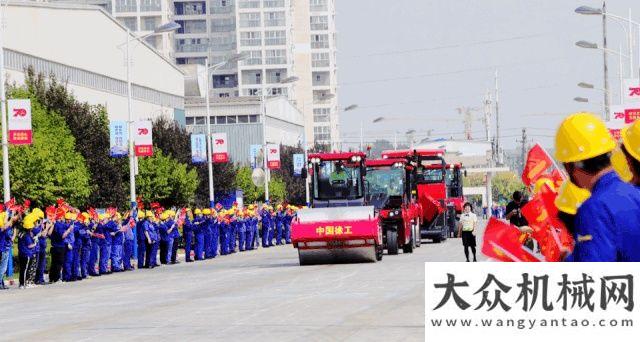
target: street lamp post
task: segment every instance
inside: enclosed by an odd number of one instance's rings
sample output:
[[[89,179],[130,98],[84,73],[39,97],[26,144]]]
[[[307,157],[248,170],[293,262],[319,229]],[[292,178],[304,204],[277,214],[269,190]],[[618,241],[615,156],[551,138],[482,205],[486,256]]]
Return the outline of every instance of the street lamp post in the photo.
[[[262,120],[263,134],[263,164],[265,175],[265,203],[269,203],[269,188],[270,172],[268,168],[268,163],[267,158],[268,154],[267,147],[267,139],[266,135],[267,131],[266,126],[266,95],[277,87],[270,87],[268,88],[262,88],[260,91],[260,107]],[[284,79],[279,82],[280,85],[294,83],[300,79],[296,76],[292,76]]]
[[[214,207],[215,198],[213,176],[213,167],[211,139],[212,131],[211,133],[210,112],[210,98],[209,91],[210,73],[229,63],[231,63],[246,59],[248,56],[245,54],[233,54],[230,58],[212,66],[209,66],[209,61],[207,56],[205,59],[206,89],[205,99],[206,105],[206,114],[207,140],[206,146],[207,146],[208,175],[209,197],[209,201],[210,209]]]
[[[608,92],[603,88],[598,88],[596,87],[592,84],[584,82],[580,82],[579,84],[578,82],[578,87],[586,89],[590,89],[602,91],[606,93]],[[585,98],[579,98],[582,99],[587,99]],[[583,101],[578,101],[581,102]],[[607,95],[609,95],[608,93]],[[604,108],[603,109],[604,111]]]
[[[3,33],[4,21],[3,23],[4,16],[2,12],[2,7],[0,4],[0,111],[2,114],[1,122],[2,128],[2,144],[3,166],[3,185],[4,203],[8,202],[11,198],[10,189],[9,158],[8,149],[7,115],[5,107],[6,98],[5,93],[4,53],[3,48]]]
[[[627,58],[631,59],[631,56],[624,54],[619,51],[608,49],[605,47],[600,47],[595,43],[582,40],[575,43],[576,46],[587,49],[595,49],[602,50],[605,55],[605,84],[604,92],[605,100],[604,104],[605,110],[603,117],[607,120],[609,119],[609,111],[611,92],[610,94],[608,79],[608,69],[606,63],[606,53],[617,55],[621,58]],[[623,87],[622,72],[619,75],[619,81],[621,85],[621,93]],[[622,63],[620,60],[620,66],[622,69]]]
[[[131,69],[130,43],[133,41],[140,41],[145,38],[179,29],[180,25],[174,22],[169,22],[158,27],[151,33],[140,37],[134,36],[132,37],[131,31],[127,28],[126,32],[127,38],[125,43],[126,47],[125,53],[126,59],[127,96],[128,118],[129,149],[130,187],[130,202],[132,213],[133,214],[137,205],[136,199],[135,178],[135,158],[134,151],[133,130],[134,120],[132,108],[132,92]]]

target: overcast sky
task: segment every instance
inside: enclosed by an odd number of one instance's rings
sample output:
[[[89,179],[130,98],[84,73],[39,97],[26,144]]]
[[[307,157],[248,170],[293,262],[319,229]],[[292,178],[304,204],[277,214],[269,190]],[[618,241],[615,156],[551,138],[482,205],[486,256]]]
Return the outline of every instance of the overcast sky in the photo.
[[[522,127],[527,127],[530,139],[552,148],[555,130],[562,117],[579,110],[602,112],[603,95],[601,91],[577,88],[577,83],[584,81],[603,88],[602,51],[577,48],[574,44],[580,39],[602,44],[602,17],[575,14],[574,9],[581,5],[601,7],[602,1],[541,0],[336,0],[337,6],[339,103],[342,107],[358,103],[359,109],[342,114],[340,125],[344,141],[359,141],[360,120],[365,121],[365,141],[383,137],[392,140],[396,130],[404,140],[404,133],[409,129],[416,129],[418,138],[424,138],[430,128],[434,137],[461,137],[464,130],[462,118],[455,109],[460,107],[481,108],[485,91],[494,87],[494,68],[499,71],[501,142],[506,148],[516,147]],[[640,21],[640,0],[614,0],[607,2],[607,12],[626,16],[630,7],[635,21]],[[620,24],[610,20],[608,26],[608,47],[617,50],[620,43],[627,53],[626,36]],[[618,57],[610,54],[609,67],[613,104],[618,102]],[[481,112],[474,112],[473,139],[485,138]],[[635,31],[634,65],[638,75],[637,27]],[[589,104],[573,102],[575,96],[589,97]],[[379,123],[372,123],[373,119],[382,116],[386,119]],[[628,61],[624,61],[624,72],[629,73]],[[492,117],[493,135],[496,121]]]

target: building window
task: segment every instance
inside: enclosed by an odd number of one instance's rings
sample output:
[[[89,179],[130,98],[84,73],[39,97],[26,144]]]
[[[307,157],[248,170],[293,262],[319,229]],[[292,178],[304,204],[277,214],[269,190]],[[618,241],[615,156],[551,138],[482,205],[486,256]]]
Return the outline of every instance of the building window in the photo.
[[[237,123],[236,116],[227,116],[227,124],[235,124]]]
[[[236,23],[235,18],[221,18],[219,19],[213,19],[211,22],[211,31],[214,32],[234,32],[236,29]]]
[[[266,55],[265,64],[286,64],[287,62],[286,54],[286,50],[282,49],[280,50],[266,50]]]
[[[328,22],[328,16],[311,16],[310,19],[310,27],[312,31],[325,31],[329,29]]]
[[[244,65],[258,65],[262,64],[262,51],[258,50],[254,51],[247,51],[248,53],[248,58],[243,61]]]
[[[213,0],[212,8],[211,12],[216,14],[225,13],[231,13],[235,10],[233,5],[233,1],[231,0]]]
[[[260,0],[239,0],[239,8],[260,8]]]
[[[175,22],[177,22],[181,27],[177,31],[177,33],[206,33],[206,20],[179,20]]]
[[[157,11],[161,11],[161,4],[160,0],[140,0],[140,11],[143,12]]]
[[[119,18],[119,21],[131,31],[137,31],[137,19],[134,17],[122,17],[124,18]]]
[[[285,16],[285,12],[284,11],[280,11],[278,12],[265,12],[265,26],[269,27],[272,26],[286,26]]]
[[[241,42],[240,43],[241,46],[259,46],[262,44],[261,37],[261,32],[257,31],[258,32],[241,32],[240,35]]]
[[[238,123],[248,123],[249,121],[249,117],[246,115],[240,115],[236,118],[238,119]]]
[[[175,2],[174,5],[175,15],[199,15],[206,14],[206,7],[205,2],[184,2],[186,3]]]
[[[265,34],[265,45],[271,46],[276,45],[285,45],[286,43],[286,31],[266,31]]]
[[[257,123],[258,121],[258,117],[260,116],[256,115],[250,115],[249,118],[249,122],[252,123]]]
[[[330,109],[328,108],[316,108],[313,110],[314,118],[314,122],[318,123],[329,122],[330,122]]]
[[[186,125],[193,125],[194,123],[194,117],[186,117],[185,120]]]
[[[219,93],[218,96],[220,98],[226,98],[230,97],[230,94],[228,93]]]
[[[216,119],[216,124],[226,124],[227,120],[226,122],[226,116],[217,116]]]
[[[329,38],[328,34],[313,34],[315,35],[311,35],[311,48],[314,49],[329,48]]]
[[[330,66],[329,53],[312,53],[312,67],[328,67]]]
[[[315,12],[328,11],[328,9],[327,0],[310,0],[310,10]]]
[[[326,142],[330,140],[330,131],[328,126],[315,126],[314,129],[314,137],[316,141],[321,142]]]
[[[269,8],[284,7],[285,5],[285,4],[284,0],[264,0],[264,6],[265,8]]]
[[[136,0],[116,0],[116,12],[137,12],[137,7]]]
[[[260,27],[261,25],[261,18],[260,13],[241,13],[239,14],[240,22],[240,27],[244,28],[247,27]]]
[[[236,48],[236,40],[235,35],[231,36],[225,35],[227,36],[212,37],[211,44],[211,50],[214,51],[222,51],[235,50]]]
[[[204,125],[206,124],[205,120],[206,122],[206,117],[198,117],[194,118],[196,119],[196,125]]]

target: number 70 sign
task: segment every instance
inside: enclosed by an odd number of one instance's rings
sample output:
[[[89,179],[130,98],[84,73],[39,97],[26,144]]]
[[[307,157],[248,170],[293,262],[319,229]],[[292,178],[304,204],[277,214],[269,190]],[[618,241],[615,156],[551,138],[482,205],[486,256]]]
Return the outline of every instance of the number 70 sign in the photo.
[[[8,140],[10,144],[19,145],[28,145],[32,144],[32,136],[31,111],[31,104],[29,99],[11,99],[7,101],[8,113]]]

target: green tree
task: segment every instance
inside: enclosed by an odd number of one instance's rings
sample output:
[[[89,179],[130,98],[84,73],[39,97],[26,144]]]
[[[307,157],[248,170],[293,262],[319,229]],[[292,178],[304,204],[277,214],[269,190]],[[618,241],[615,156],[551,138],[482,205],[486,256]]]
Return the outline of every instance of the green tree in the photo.
[[[180,206],[192,204],[194,199],[197,185],[197,173],[194,169],[189,170],[186,164],[178,162],[175,158],[165,155],[161,149],[154,149],[154,156],[139,158],[139,172],[136,180],[137,192],[145,202],[158,202],[165,207],[176,206]]]
[[[252,169],[246,166],[238,167],[236,174],[235,181],[236,186],[243,191],[244,199],[244,203],[253,203],[259,200],[264,200],[264,188],[255,186],[252,181]]]
[[[517,174],[511,171],[506,172],[500,172],[495,175],[492,179],[492,194],[494,201],[506,202],[511,200],[513,192],[518,191],[522,191],[526,193],[526,188]]]
[[[180,125],[174,120],[161,117],[153,121],[153,135],[154,145],[168,155],[176,159],[181,163],[187,165],[191,165],[191,156],[190,135],[185,128]],[[213,165],[213,172],[214,188],[216,192],[227,192],[236,189],[235,183],[236,175],[236,171],[232,163],[217,163]],[[195,198],[195,204],[202,206],[208,205],[209,196],[208,185],[208,169],[206,164],[193,165],[188,169],[195,169],[198,177]]]
[[[281,154],[281,169],[272,171],[272,182],[281,181],[284,183],[284,192],[283,196],[278,198],[289,203],[300,204],[304,204],[305,200],[305,194],[304,181],[302,178],[293,176],[293,154],[300,154],[304,153],[303,149],[299,146],[295,147],[282,145],[280,146]],[[273,197],[272,193],[276,193],[270,188],[270,197]]]
[[[26,76],[25,83],[29,90],[47,110],[59,113],[64,119],[78,145],[78,152],[82,155],[91,174],[91,190],[86,205],[96,207],[118,206],[128,202],[128,188],[125,187],[125,183],[128,179],[128,158],[109,158],[109,122],[106,109],[99,105],[95,106],[79,102],[67,88],[66,84],[62,84],[57,81],[54,75],[50,75],[48,80],[41,74],[36,75],[31,66],[25,72]]]
[[[47,110],[32,93],[23,88],[13,88],[9,89],[9,98],[31,98],[33,137],[33,144],[29,146],[11,146],[9,153],[12,196],[19,201],[30,199],[34,206],[42,207],[54,203],[57,198],[64,198],[73,206],[84,206],[93,189],[90,185],[90,174],[82,155],[76,151],[76,141],[65,121],[63,116],[54,111]]]

